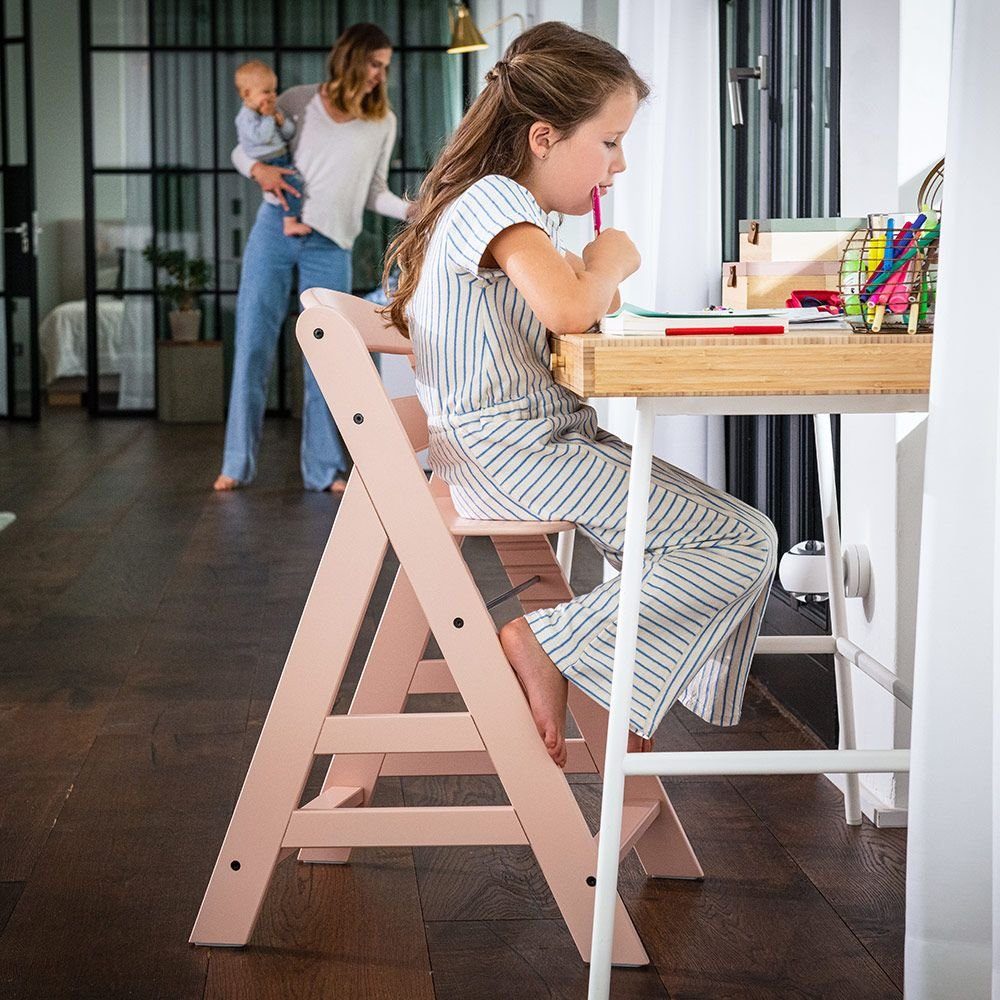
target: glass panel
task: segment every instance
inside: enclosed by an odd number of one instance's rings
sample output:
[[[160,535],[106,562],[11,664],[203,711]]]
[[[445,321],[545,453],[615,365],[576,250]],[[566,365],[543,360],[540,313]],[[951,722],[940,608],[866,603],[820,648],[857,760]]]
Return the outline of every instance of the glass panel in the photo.
[[[147,53],[93,53],[92,60],[94,163],[95,167],[150,167],[149,59]]]
[[[224,169],[231,166],[231,153],[237,141],[234,121],[242,105],[241,100],[235,86],[234,75],[237,67],[252,59],[258,59],[272,66],[275,64],[273,53],[266,51],[242,51],[229,53],[216,53],[215,57],[218,105],[216,110],[218,134],[218,147],[216,153],[218,165]],[[286,87],[279,80],[279,85],[282,90]]]
[[[0,239],[0,296],[5,288],[5,281],[6,277],[5,266],[6,268],[5,259],[6,239]],[[2,230],[4,223],[4,199],[0,196],[0,230]],[[3,182],[3,172],[0,168],[0,188],[2,188]],[[3,384],[0,381],[0,394],[4,393]],[[3,339],[0,337],[0,350],[2,350],[3,343]]]
[[[31,385],[34,377],[31,354],[31,311],[29,298],[7,297],[7,312],[10,325],[8,329],[13,349],[13,403],[9,416],[31,417]],[[5,391],[6,385],[6,378],[0,392]]]
[[[274,9],[272,4],[261,3],[254,0],[228,0],[217,7],[216,14],[217,45],[225,45],[268,46],[273,44]]]
[[[95,191],[95,236],[98,272],[107,271],[101,283],[105,288],[152,289],[152,269],[141,253],[151,240],[151,182],[148,176],[126,175],[98,175],[94,177]]]
[[[169,174],[157,175],[157,244],[160,249],[184,250],[189,260],[200,258],[211,267],[214,263],[214,178],[210,174]],[[161,281],[167,279],[161,274]]]
[[[429,168],[462,116],[461,60],[444,53],[408,52],[405,56],[405,121],[403,131],[403,159],[408,168]]]
[[[6,166],[27,165],[27,138],[26,127],[24,49],[22,44],[16,43],[6,45],[6,101],[5,116],[7,120],[8,143],[5,162]]]
[[[233,361],[235,349],[236,295],[221,295],[220,300],[220,325],[219,329],[223,343],[224,387],[225,398],[228,405],[232,376]]]
[[[211,25],[212,5],[206,0],[157,0],[154,4],[154,46],[178,46],[207,45],[211,44]]]
[[[92,17],[91,22],[92,45],[148,45],[148,22],[147,18],[148,4],[145,0],[91,0]]]
[[[219,211],[220,245],[219,270],[217,278],[219,289],[236,290],[239,282],[241,257],[262,199],[259,187],[253,182],[237,174],[227,174],[219,176]]]
[[[118,375],[118,397],[116,402],[118,410],[152,410],[155,405],[154,376],[155,356],[153,306],[152,296],[143,295],[127,295],[121,300],[120,319],[109,310],[110,329],[118,323],[118,345],[117,364],[112,364],[113,355],[109,352],[105,364],[98,366],[102,387],[106,387],[111,376]]]
[[[154,57],[156,144],[157,167],[214,167],[213,134],[213,108],[202,96],[211,93],[213,64],[210,53],[171,53],[157,52]]]
[[[326,79],[328,52],[291,52],[282,54],[280,62],[279,91],[282,92],[293,86],[304,84],[318,84]]]
[[[445,46],[449,44],[451,31],[448,10],[450,4],[441,3],[436,0],[412,0],[405,5],[405,36],[402,44],[426,46],[439,45]],[[453,60],[461,64],[461,60],[453,56]]]
[[[386,248],[402,223],[366,210],[363,219],[363,230],[354,243],[352,255],[352,267],[353,291],[363,295],[369,293],[381,284]],[[397,174],[391,174],[389,180],[390,189],[400,195],[402,188],[402,177]]]
[[[23,35],[23,6],[24,0],[5,0],[5,21],[4,25],[5,37],[19,36]]]
[[[6,298],[0,294],[0,417],[5,417],[9,415],[8,401],[7,370],[6,305]]]
[[[294,4],[282,4],[281,38],[286,46],[315,45],[332,46],[341,29],[337,16],[338,0],[302,0]],[[288,85],[282,81],[282,86]]]
[[[344,21],[341,27],[341,31],[354,23],[374,23],[383,29],[393,43],[399,44],[399,3],[395,0],[344,0]],[[423,0],[418,4],[410,0],[406,5],[408,17],[410,10],[428,2]]]

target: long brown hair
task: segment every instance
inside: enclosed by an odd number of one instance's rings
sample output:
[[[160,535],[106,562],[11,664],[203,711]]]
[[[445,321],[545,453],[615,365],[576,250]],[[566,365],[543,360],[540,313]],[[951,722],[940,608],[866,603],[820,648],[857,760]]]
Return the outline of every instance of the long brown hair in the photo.
[[[382,82],[370,93],[365,93],[365,85],[368,75],[368,59],[374,51],[392,47],[392,43],[384,31],[376,25],[368,23],[358,23],[347,28],[337,40],[328,58],[328,81],[323,85],[326,96],[335,107],[342,112],[366,120],[378,120],[384,118],[389,109],[389,103],[386,82]]]
[[[410,335],[405,310],[415,291],[432,232],[446,207],[478,180],[493,173],[516,179],[524,174],[529,162],[528,130],[535,121],[546,121],[566,136],[599,112],[607,98],[623,87],[631,88],[641,102],[650,91],[622,53],[606,42],[560,22],[544,22],[524,32],[512,42],[501,60],[486,75],[487,85],[467,111],[457,129],[420,187],[417,215],[390,245],[383,278],[388,293],[389,272],[397,265],[400,270],[399,284],[383,314],[405,335]]]

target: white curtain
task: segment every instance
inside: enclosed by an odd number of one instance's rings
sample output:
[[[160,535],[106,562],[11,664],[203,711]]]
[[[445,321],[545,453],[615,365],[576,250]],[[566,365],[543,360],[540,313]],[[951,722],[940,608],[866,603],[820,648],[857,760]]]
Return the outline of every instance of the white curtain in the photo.
[[[676,310],[699,309],[721,300],[721,180],[720,161],[718,4],[713,0],[620,0],[618,45],[650,86],[652,95],[638,113],[624,144],[628,170],[616,180],[609,223],[631,235],[642,256],[642,267],[623,287],[623,299],[643,307]],[[669,417],[658,421],[653,452],[713,485],[724,486],[723,417]],[[607,420],[608,428],[626,438],[632,434],[633,405],[612,404]]]
[[[1000,158],[1000,138],[995,111],[1000,101],[1000,65],[993,42],[1000,34],[1000,6],[980,0],[955,0],[938,303],[932,370],[924,495],[915,666],[906,907],[905,996],[911,1000],[1000,998],[1000,812],[1000,757],[998,751],[1000,629],[1000,456],[998,450],[1000,371],[1000,340],[983,283],[994,255],[992,225],[1000,216],[996,171]]]

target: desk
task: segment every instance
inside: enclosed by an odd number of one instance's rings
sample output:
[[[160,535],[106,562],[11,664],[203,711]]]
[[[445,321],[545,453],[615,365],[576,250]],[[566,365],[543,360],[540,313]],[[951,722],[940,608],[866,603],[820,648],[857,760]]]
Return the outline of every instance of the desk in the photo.
[[[858,773],[909,771],[909,750],[856,750],[851,674],[853,663],[905,704],[911,704],[911,694],[895,675],[850,641],[847,628],[840,533],[836,498],[830,414],[920,412],[927,410],[932,337],[928,335],[859,335],[818,327],[799,327],[785,335],[732,336],[616,337],[597,334],[553,335],[551,365],[556,382],[583,397],[632,397],[636,409],[602,803],[591,971],[591,1000],[607,997],[625,775],[843,773],[846,779],[845,812],[848,824],[861,823]],[[840,729],[839,750],[710,752],[626,754],[628,711],[632,688],[655,416],[668,414],[813,414],[830,599],[831,636],[761,637],[756,653],[825,652],[834,656]]]

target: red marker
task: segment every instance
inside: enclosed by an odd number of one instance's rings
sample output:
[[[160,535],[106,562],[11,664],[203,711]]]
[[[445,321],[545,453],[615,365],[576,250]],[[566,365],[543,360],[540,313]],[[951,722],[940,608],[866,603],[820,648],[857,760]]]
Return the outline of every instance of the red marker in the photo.
[[[599,187],[595,186],[592,190],[592,208],[595,237],[599,235],[601,230],[601,219],[600,196]]]

